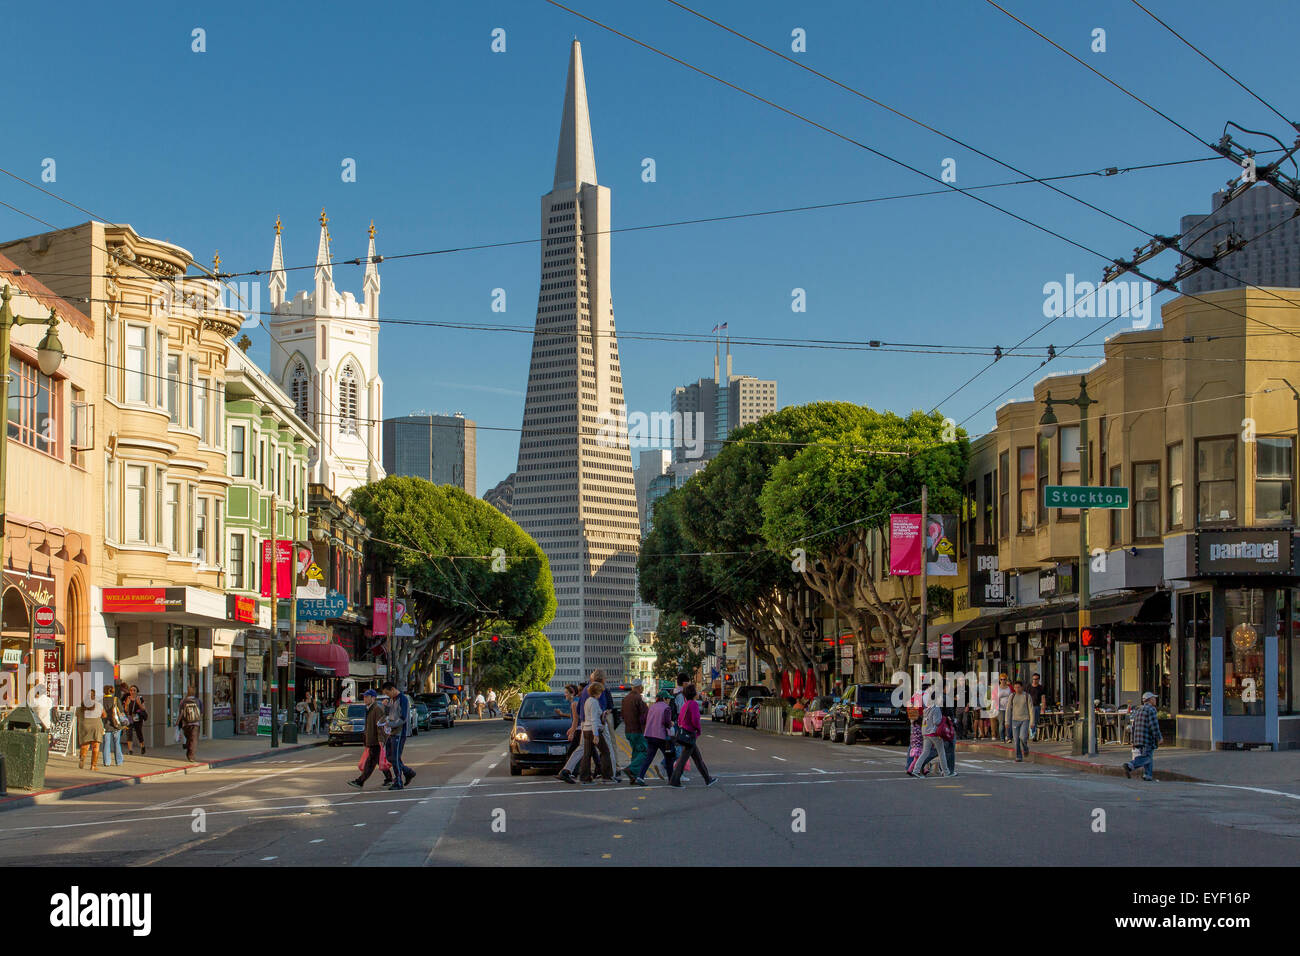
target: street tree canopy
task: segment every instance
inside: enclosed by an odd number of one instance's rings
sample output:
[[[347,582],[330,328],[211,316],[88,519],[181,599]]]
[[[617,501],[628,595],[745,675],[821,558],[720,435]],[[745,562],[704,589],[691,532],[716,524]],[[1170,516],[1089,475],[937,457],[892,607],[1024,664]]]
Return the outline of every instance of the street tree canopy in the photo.
[[[494,507],[451,485],[436,485],[418,477],[390,476],[353,490],[348,503],[364,518],[372,538],[368,545],[371,567],[381,574],[391,570],[395,578],[409,581],[408,603],[415,609],[416,637],[395,642],[392,672],[424,680],[431,674],[441,651],[471,638],[478,631],[504,627],[520,633],[539,631],[554,618],[557,606],[549,564],[540,547],[525,531]]]
[[[919,512],[922,484],[928,487],[928,508],[931,513],[959,512],[969,447],[965,434],[953,429],[940,415],[915,412],[906,417],[854,405],[840,428],[775,465],[760,496],[763,536],[770,547],[788,554],[798,548],[805,554],[803,580],[838,611],[841,619],[855,622],[855,641],[863,654],[872,627],[880,627],[894,669],[907,669],[910,649],[919,623],[914,578],[898,578],[901,597],[888,585],[887,568],[881,568],[885,550],[876,543],[886,533],[890,512]]]
[[[473,677],[476,688],[495,690],[502,705],[512,707],[516,698],[527,692],[549,690],[549,682],[557,669],[553,647],[539,629],[516,634],[509,629],[502,628],[499,641],[482,640],[474,647],[472,657]]]

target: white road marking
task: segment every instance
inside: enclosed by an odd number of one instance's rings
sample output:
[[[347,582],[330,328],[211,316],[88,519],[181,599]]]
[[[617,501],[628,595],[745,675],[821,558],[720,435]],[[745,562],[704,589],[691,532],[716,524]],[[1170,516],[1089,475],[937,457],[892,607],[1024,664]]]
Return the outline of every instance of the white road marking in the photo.
[[[491,764],[488,766],[488,770],[495,769],[495,767],[499,765],[499,761]],[[269,551],[268,554],[269,556]]]
[[[389,815],[395,815],[399,813],[400,812],[395,810],[393,811],[389,811]]]
[[[828,773],[828,772],[819,768],[814,767],[810,768],[815,772],[820,774],[824,774]]]
[[[354,824],[354,828],[361,828],[366,826],[367,824],[363,822],[364,823],[360,823]]]
[[[163,809],[187,800],[195,801],[287,773],[299,767],[291,767],[243,780],[207,791],[178,797],[172,800],[140,808],[128,808],[128,812],[136,812]],[[340,755],[331,755],[323,759],[315,762],[317,765],[332,762],[340,759]]]
[[[729,739],[725,738],[720,738],[723,742],[732,743],[733,741]]]
[[[470,783],[468,787],[474,787],[479,783],[481,778],[473,778]]]
[[[324,843],[324,839],[318,838],[310,841],[311,844],[315,844]],[[268,554],[269,556],[269,551]]]
[[[785,758],[779,756],[773,755],[771,755],[773,759],[784,762],[787,762]]]
[[[1268,795],[1281,796],[1289,799],[1300,800],[1300,794],[1296,794],[1287,792],[1264,788],[1232,785],[1216,784],[1210,783],[1197,783],[1201,786],[1249,791]]]
[[[746,749],[751,751],[755,751],[755,748],[750,746],[746,745]]]
[[[268,856],[261,858],[262,862],[272,861],[278,858],[274,856]]]

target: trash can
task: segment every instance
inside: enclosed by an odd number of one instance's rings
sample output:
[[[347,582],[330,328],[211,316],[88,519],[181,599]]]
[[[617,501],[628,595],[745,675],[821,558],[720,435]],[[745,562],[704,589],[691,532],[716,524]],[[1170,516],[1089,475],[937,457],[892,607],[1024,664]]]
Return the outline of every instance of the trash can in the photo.
[[[16,708],[0,722],[0,754],[3,758],[7,787],[33,790],[43,788],[49,747],[49,734],[45,732],[35,712],[30,707],[22,706]]]

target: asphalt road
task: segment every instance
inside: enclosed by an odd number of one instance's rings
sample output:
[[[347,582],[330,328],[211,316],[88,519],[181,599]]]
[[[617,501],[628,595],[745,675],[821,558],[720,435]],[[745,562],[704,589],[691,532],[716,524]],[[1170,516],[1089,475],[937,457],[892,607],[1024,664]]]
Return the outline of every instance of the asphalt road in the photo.
[[[1226,866],[1293,864],[1300,854],[1300,786],[1285,794],[1184,783],[1128,781],[984,756],[960,759],[958,778],[917,780],[904,774],[902,748],[772,736],[707,722],[700,748],[720,783],[706,790],[698,774],[680,791],[653,780],[646,789],[619,785],[569,786],[544,773],[509,776],[504,720],[470,721],[419,735],[408,745],[407,761],[419,774],[405,792],[382,791],[377,773],[361,793],[344,785],[354,774],[360,748],[321,748],[0,814],[0,865],[225,866],[668,864],[689,860],[702,864],[1013,865],[1017,864]]]

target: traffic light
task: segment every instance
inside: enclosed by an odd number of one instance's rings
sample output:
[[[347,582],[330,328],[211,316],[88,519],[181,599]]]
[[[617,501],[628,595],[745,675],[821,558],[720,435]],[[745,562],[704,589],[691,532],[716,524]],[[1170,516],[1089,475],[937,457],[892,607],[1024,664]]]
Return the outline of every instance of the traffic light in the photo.
[[[716,641],[712,636],[705,639],[705,654],[712,656],[716,654]]]
[[[689,621],[684,619],[680,621],[681,637],[684,641],[688,637]]]
[[[1091,647],[1100,644],[1101,635],[1096,629],[1089,627],[1084,627],[1080,633],[1081,645],[1084,647]]]
[[[495,644],[500,642],[500,636],[497,634],[493,634],[491,638],[491,642]]]

